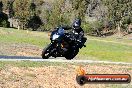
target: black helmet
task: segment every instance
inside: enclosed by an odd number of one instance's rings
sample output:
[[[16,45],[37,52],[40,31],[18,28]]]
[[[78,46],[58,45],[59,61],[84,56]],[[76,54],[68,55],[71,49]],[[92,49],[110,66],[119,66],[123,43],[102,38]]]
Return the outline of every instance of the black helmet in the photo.
[[[76,19],[73,24],[73,28],[78,29],[80,28],[81,24],[81,19]]]

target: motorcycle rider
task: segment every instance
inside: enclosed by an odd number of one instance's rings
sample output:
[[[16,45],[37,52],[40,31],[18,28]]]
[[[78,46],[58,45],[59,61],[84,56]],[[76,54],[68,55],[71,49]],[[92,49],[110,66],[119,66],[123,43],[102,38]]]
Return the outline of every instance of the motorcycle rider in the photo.
[[[78,37],[75,39],[79,42],[81,42],[81,41],[84,35],[84,32],[82,28],[81,27],[81,19],[77,18],[79,19],[76,19],[73,23],[72,30],[73,28],[73,33],[78,33]]]
[[[78,18],[74,20],[72,26],[73,27],[65,26],[58,27],[55,29],[63,28],[65,30],[72,30],[73,36],[72,34],[72,39],[73,37],[74,41],[78,42],[78,43],[82,48],[83,44],[85,47],[84,42],[85,44],[86,40],[84,37],[84,32],[82,28],[81,27],[81,20],[82,19]],[[75,37],[75,35],[76,35],[76,36]]]
[[[62,26],[59,26],[52,31],[50,38],[51,38],[51,42],[48,46],[48,47],[45,48],[42,53],[42,58],[49,58],[51,56],[55,57],[62,56],[69,60],[73,59],[78,53],[79,52],[79,48],[82,48],[83,47],[86,40],[86,37],[85,39],[84,37],[84,32],[82,28],[81,27],[81,19],[77,19],[73,22],[72,27],[64,26],[66,27]],[[69,32],[64,30],[70,30]],[[85,40],[84,42],[84,38]]]
[[[73,37],[72,35],[73,39],[76,39],[73,41],[77,41],[80,46],[82,47],[86,41],[86,39],[84,39],[84,32],[82,28],[81,27],[81,19],[77,18],[78,19],[75,19],[72,25],[72,27],[67,27],[69,26],[62,27],[65,29],[63,30],[68,30],[72,29]],[[76,35],[78,36],[75,36]]]

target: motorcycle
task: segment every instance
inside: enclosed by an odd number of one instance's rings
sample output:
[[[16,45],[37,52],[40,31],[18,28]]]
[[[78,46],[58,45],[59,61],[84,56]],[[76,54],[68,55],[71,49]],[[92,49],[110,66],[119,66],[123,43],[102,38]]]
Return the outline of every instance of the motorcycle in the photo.
[[[53,57],[64,57],[68,60],[69,60],[73,59],[78,53],[80,48],[81,49],[84,45],[85,48],[85,45],[83,44],[79,44],[78,41],[77,42],[75,37],[78,35],[76,33],[72,34],[74,33],[66,33],[64,29],[61,27],[59,28],[58,28],[51,33],[50,38],[51,42],[48,46],[43,49],[42,53],[42,57],[43,59],[47,59],[52,56]],[[87,39],[85,38],[82,39],[84,43],[85,43]]]

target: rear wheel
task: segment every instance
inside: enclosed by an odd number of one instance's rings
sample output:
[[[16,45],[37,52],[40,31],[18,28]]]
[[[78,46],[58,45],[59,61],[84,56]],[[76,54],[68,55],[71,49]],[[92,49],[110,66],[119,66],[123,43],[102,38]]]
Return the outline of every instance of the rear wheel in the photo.
[[[50,56],[51,44],[50,44],[45,48],[43,49],[42,54],[42,58],[44,59],[48,59]]]
[[[74,50],[70,49],[69,49],[66,54],[65,57],[67,60],[71,60],[72,59],[78,54],[79,50],[79,49]]]

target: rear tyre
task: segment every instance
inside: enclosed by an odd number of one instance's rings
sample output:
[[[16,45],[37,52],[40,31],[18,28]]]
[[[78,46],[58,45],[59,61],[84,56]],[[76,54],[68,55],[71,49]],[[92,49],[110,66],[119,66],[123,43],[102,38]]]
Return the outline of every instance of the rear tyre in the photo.
[[[42,58],[44,59],[48,59],[50,56],[51,44],[50,44],[45,48],[43,49],[42,54]]]
[[[72,49],[68,50],[65,56],[66,59],[69,60],[73,59],[78,53],[79,51],[79,49],[75,50],[70,50]]]

